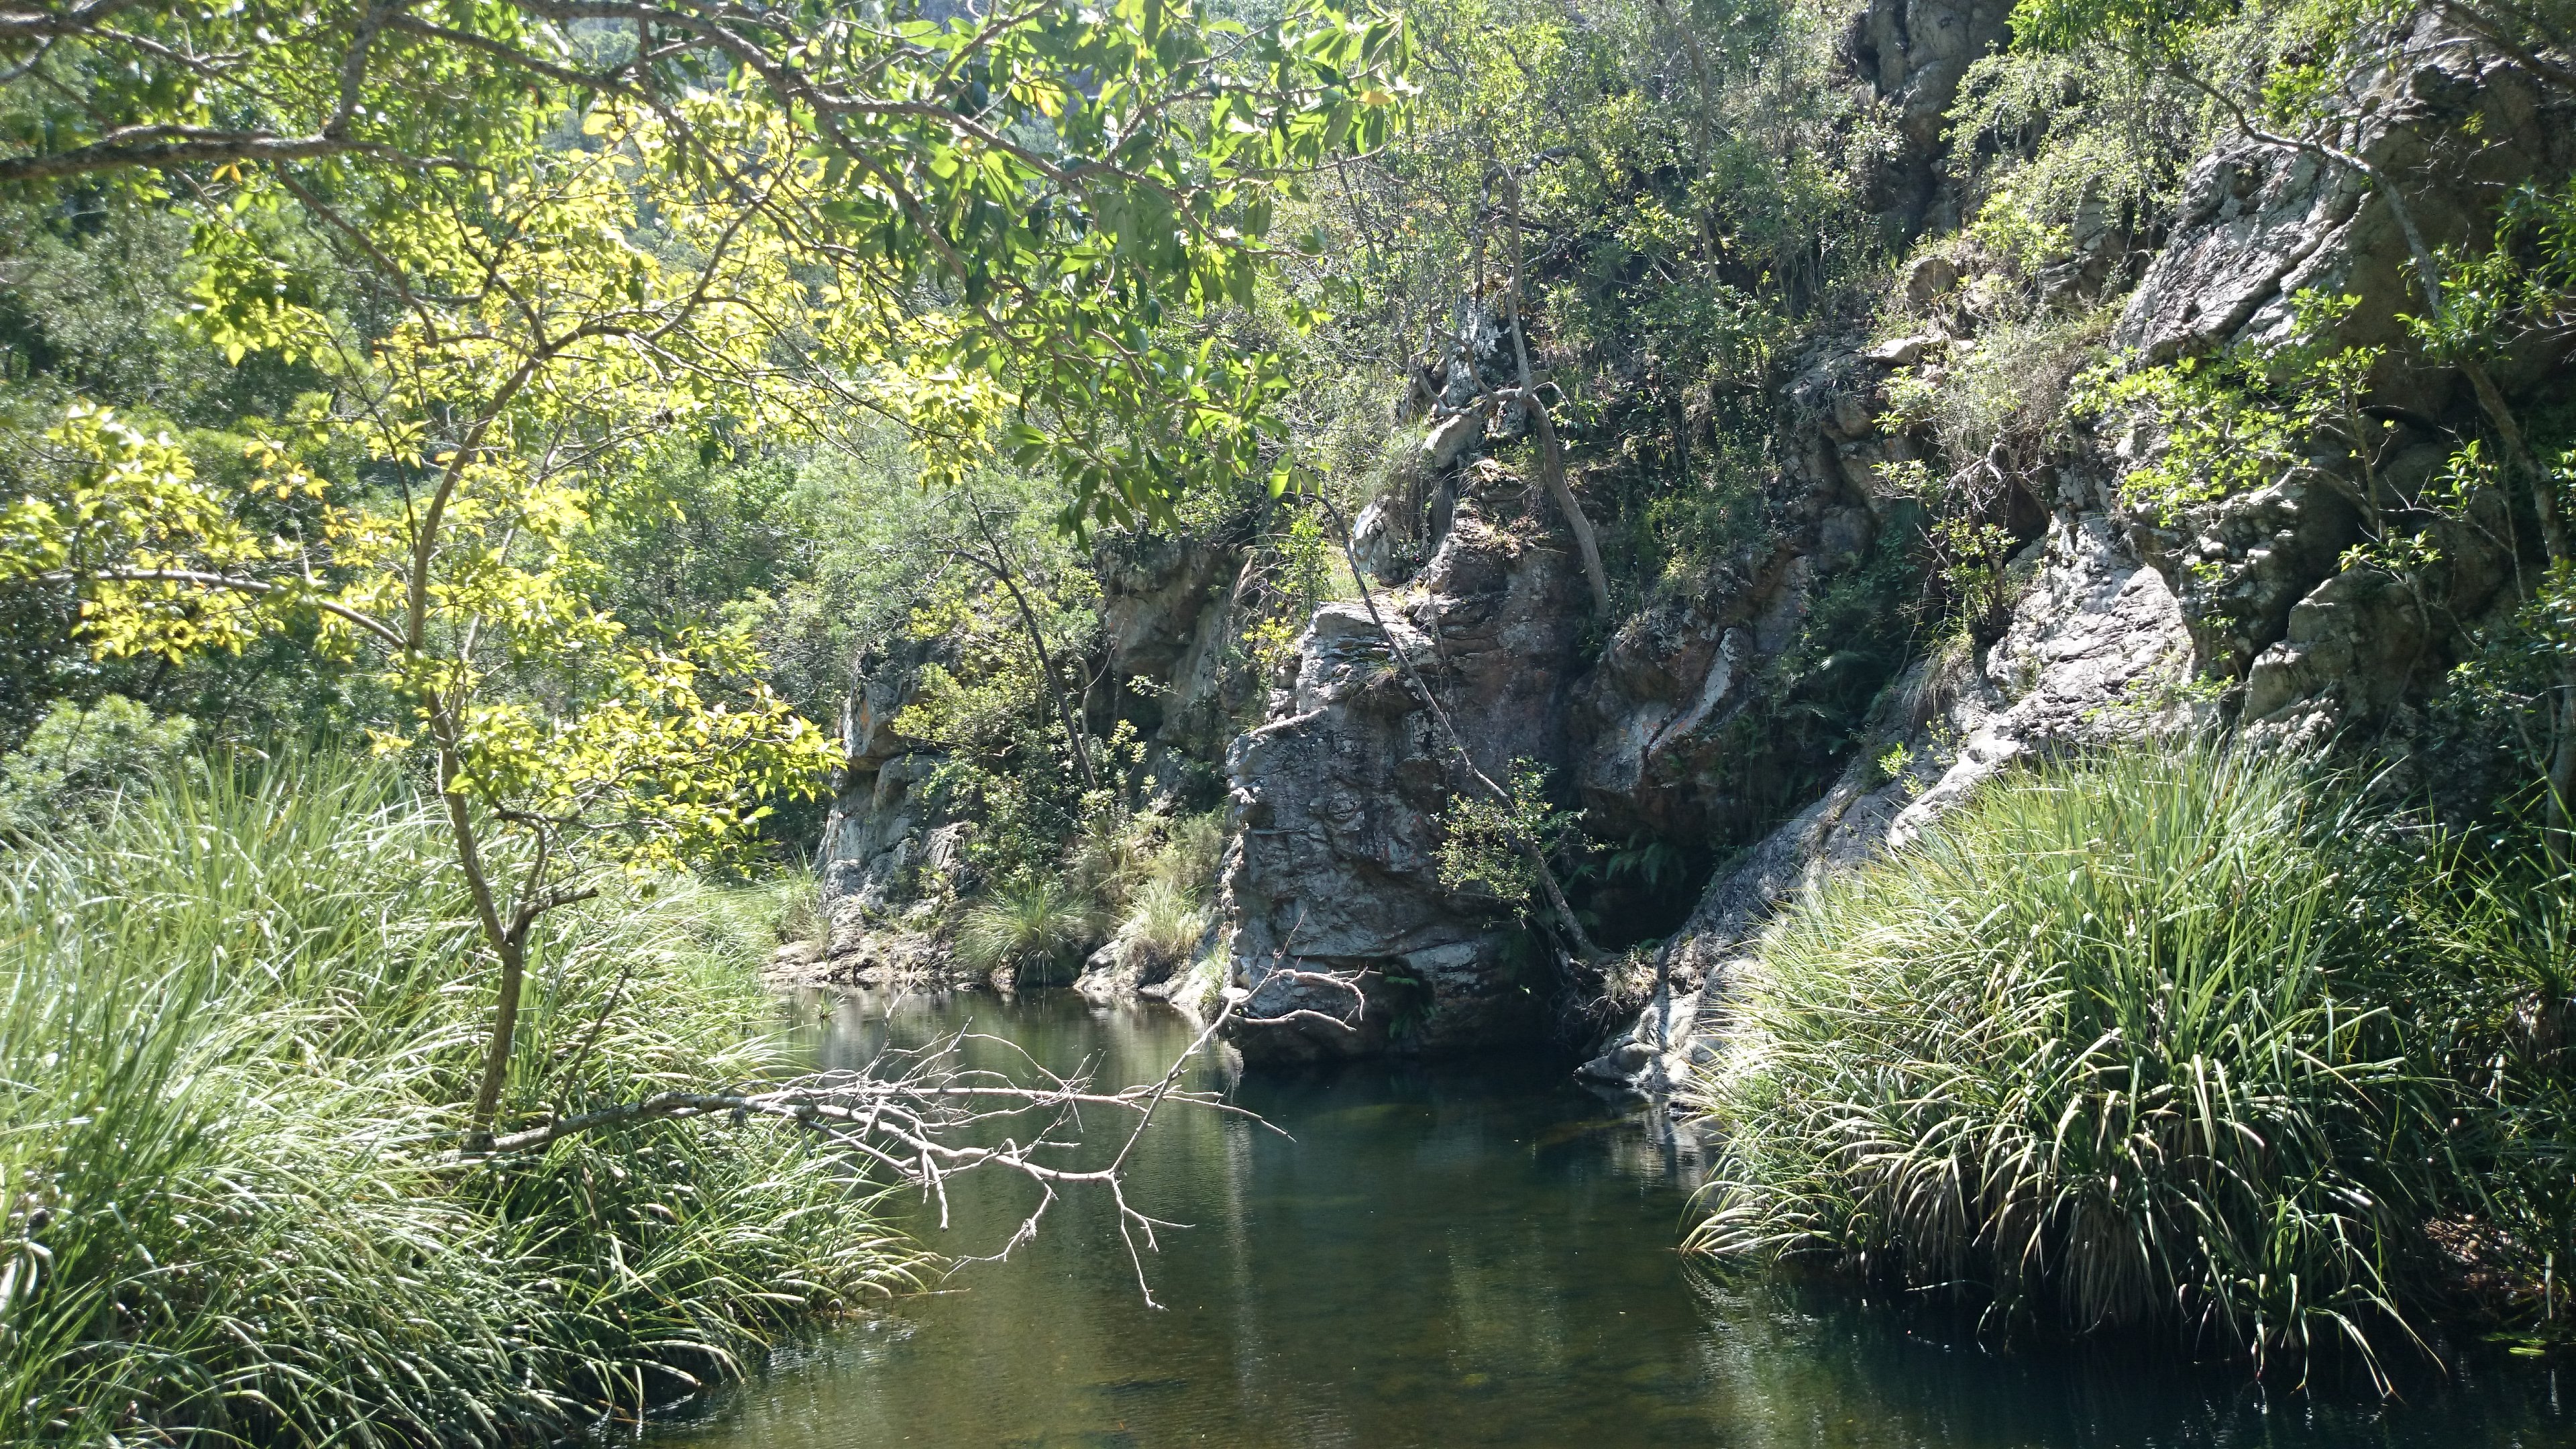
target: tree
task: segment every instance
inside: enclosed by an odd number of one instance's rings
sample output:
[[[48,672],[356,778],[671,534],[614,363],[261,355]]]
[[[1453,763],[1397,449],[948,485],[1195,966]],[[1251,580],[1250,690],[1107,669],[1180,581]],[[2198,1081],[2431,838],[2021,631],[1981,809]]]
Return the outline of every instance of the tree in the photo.
[[[489,1135],[509,1069],[531,926],[547,911],[596,892],[590,869],[698,861],[744,845],[764,791],[813,791],[834,759],[826,736],[758,682],[743,640],[699,630],[669,641],[636,639],[593,599],[585,541],[599,501],[673,430],[792,428],[814,403],[812,382],[772,365],[771,338],[829,305],[795,274],[786,246],[747,209],[693,192],[653,165],[661,122],[631,115],[600,123],[597,147],[530,154],[511,178],[450,194],[372,229],[367,242],[409,303],[399,321],[364,349],[328,316],[223,282],[222,267],[256,270],[261,258],[223,249],[235,232],[214,232],[200,249],[209,271],[201,326],[232,350],[293,350],[334,360],[338,395],[253,447],[251,482],[236,494],[208,484],[177,445],[101,409],[75,406],[53,436],[71,462],[52,492],[20,497],[0,521],[0,566],[19,577],[84,584],[84,632],[102,654],[185,658],[310,616],[326,648],[368,653],[410,716],[374,730],[379,749],[422,752],[432,764],[476,921],[500,971],[495,1021],[471,1111],[472,1132]],[[331,448],[355,441],[372,485],[341,495],[317,468]],[[495,837],[511,837],[516,880],[502,879]]]
[[[348,0],[206,9],[123,0],[85,0],[0,16],[0,53],[9,67],[0,186],[88,181],[206,195],[232,187],[288,193],[358,246],[433,188],[525,157],[565,115],[609,106],[660,120],[658,164],[750,209],[840,273],[850,303],[922,324],[889,331],[861,361],[900,363],[914,384],[899,401],[943,477],[959,476],[999,426],[1023,460],[1050,463],[1069,489],[1068,520],[1162,517],[1188,488],[1271,469],[1271,404],[1289,384],[1276,352],[1231,353],[1178,325],[1189,311],[1252,301],[1276,201],[1300,170],[1383,141],[1410,62],[1410,41],[1396,19],[1300,0],[1260,29],[1212,19],[1188,0],[999,6],[934,23],[905,3],[732,3],[728,0],[510,0],[475,6]]]
[[[729,438],[820,439],[854,408],[901,419],[933,481],[959,479],[1001,440],[1025,463],[1049,461],[1068,489],[1067,522],[1163,515],[1188,487],[1267,468],[1276,359],[1217,354],[1181,326],[1192,312],[1251,297],[1273,192],[1293,168],[1382,135],[1406,51],[1400,27],[1307,5],[1257,33],[1142,0],[1095,12],[1043,4],[934,24],[867,7],[543,3],[196,11],[95,1],[0,18],[19,144],[0,163],[0,184],[58,186],[75,177],[172,198],[196,217],[194,327],[234,358],[270,352],[323,364],[334,388],[254,442],[243,486],[211,483],[164,431],[76,402],[51,435],[62,466],[0,514],[0,583],[79,585],[85,634],[100,653],[183,658],[303,621],[328,649],[367,655],[409,712],[375,737],[431,761],[483,941],[500,969],[495,1019],[471,1111],[471,1139],[489,1143],[507,1079],[530,925],[593,890],[589,870],[703,860],[741,847],[767,793],[815,789],[833,757],[825,737],[755,679],[748,642],[721,630],[639,641],[597,603],[585,540],[593,516],[655,450]],[[381,312],[363,327],[314,306],[312,278],[265,241],[285,214],[329,232]]]

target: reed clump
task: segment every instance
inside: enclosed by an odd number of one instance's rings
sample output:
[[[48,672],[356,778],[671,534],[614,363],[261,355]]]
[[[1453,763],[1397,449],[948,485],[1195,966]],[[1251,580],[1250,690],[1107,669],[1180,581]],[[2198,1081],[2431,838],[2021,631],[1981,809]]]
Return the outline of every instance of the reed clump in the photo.
[[[449,853],[428,805],[391,770],[318,757],[260,769],[175,771],[127,794],[104,820],[23,841],[0,862],[0,1437],[12,1442],[125,1442],[445,1444],[556,1436],[734,1373],[781,1330],[904,1284],[914,1251],[876,1224],[866,1187],[792,1124],[661,1121],[559,1142],[540,1155],[475,1165],[455,1155],[490,997]],[[663,879],[545,918],[509,1104],[517,1120],[629,1099],[656,1087],[760,1080],[785,1069],[770,1013],[702,884]]]
[[[1008,971],[1019,984],[1059,984],[1070,977],[1079,952],[1096,933],[1093,911],[1082,897],[1052,876],[1025,875],[999,883],[968,909],[958,929],[956,949],[961,960],[980,971]]]
[[[2341,1345],[2375,1368],[2393,1349],[2422,1343],[2412,1302],[2427,1224],[2510,1211],[2485,1194],[2498,1097],[2452,1070],[2494,1047],[2493,1023],[2512,1017],[2466,941],[2500,932],[2451,889],[2460,858],[2431,834],[2373,825],[2353,794],[2299,761],[2203,744],[2128,749],[1998,780],[1911,850],[1816,892],[1765,938],[1743,984],[1733,1054],[1700,1099],[1726,1133],[1694,1247],[1732,1259],[1822,1258],[1893,1288],[1970,1300],[1999,1332],[2043,1323],[2079,1331],[2132,1327],[2178,1334],[2196,1348],[2268,1360]],[[2527,1240],[2565,1230],[2526,1211],[2509,1230]],[[2547,1133],[2528,1119],[2514,1126],[2526,1146]]]

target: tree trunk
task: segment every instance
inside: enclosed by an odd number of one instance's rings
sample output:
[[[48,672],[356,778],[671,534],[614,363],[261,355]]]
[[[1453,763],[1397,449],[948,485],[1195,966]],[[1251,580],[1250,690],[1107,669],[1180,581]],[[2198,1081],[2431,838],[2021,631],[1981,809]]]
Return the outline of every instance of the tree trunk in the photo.
[[[991,575],[1005,590],[1013,602],[1040,663],[1042,678],[1087,789],[1097,791],[1101,786],[1087,749],[1087,738],[1078,725],[1059,680],[1054,656],[1047,646],[1041,626],[1009,567],[1000,542],[989,526],[978,503],[969,495],[966,500],[976,529],[993,556],[989,560],[963,548],[954,552]]]
[[[455,785],[461,769],[452,738],[452,723],[443,705],[433,720],[433,731],[438,739],[440,788],[459,862],[482,932],[501,969],[496,1012],[469,1118],[467,1147],[479,1151],[490,1142],[501,1093],[506,1083],[524,980],[524,953],[517,934],[503,925],[481,858],[468,803]]]
[[[1547,411],[1526,388],[1519,391],[1526,415],[1530,418],[1540,446],[1540,467],[1543,484],[1567,521],[1574,536],[1597,615],[1607,627],[1613,610],[1594,528],[1573,495],[1565,475],[1561,445]]]
[[[1522,262],[1518,207],[1519,185],[1517,176],[1506,170],[1502,172],[1507,221],[1512,230],[1511,269],[1507,298],[1519,388],[1499,395],[1506,401],[1517,401],[1530,421],[1539,446],[1542,482],[1568,522],[1584,566],[1596,613],[1607,628],[1612,608],[1595,531],[1571,491],[1565,476],[1562,447],[1549,412],[1536,393],[1521,320]]]

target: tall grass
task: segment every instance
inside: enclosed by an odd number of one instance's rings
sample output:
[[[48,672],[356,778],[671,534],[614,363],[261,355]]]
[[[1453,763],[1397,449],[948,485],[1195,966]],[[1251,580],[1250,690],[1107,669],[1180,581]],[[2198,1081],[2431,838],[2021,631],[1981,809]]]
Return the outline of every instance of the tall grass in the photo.
[[[1158,877],[1149,880],[1129,896],[1126,916],[1115,937],[1125,963],[1162,973],[1188,962],[1210,923],[1211,909],[1198,893],[1176,880]]]
[[[2341,1343],[2372,1357],[2413,1341],[2398,1272],[2419,1228],[2470,1176],[2443,1131],[2453,1092],[2409,1050],[2404,964],[2426,941],[2393,854],[2357,847],[2357,818],[2298,763],[2205,745],[2133,750],[1999,781],[1910,853],[1819,892],[1765,940],[1742,1007],[1743,1047],[1702,1101],[1729,1133],[1693,1245],[1731,1257],[1823,1256],[1903,1287],[1977,1299],[1998,1325],[2147,1326],[2253,1358]]]
[[[452,1159],[490,997],[437,821],[401,780],[382,769],[323,759],[247,773],[174,774],[106,819],[0,855],[0,1437],[13,1442],[135,1441],[424,1444],[554,1435],[731,1372],[782,1327],[902,1283],[909,1251],[872,1222],[864,1191],[790,1127],[669,1122],[561,1143],[534,1159],[462,1168]],[[737,960],[749,946],[709,931],[705,888],[683,881],[620,892],[541,926],[513,1108],[570,1112],[660,1086],[756,1079],[784,1065],[764,1036],[770,1008]]]
[[[997,884],[966,911],[958,931],[956,952],[969,965],[983,971],[1007,970],[1023,984],[1059,984],[1070,977],[1076,951],[1096,937],[1093,910],[1083,898],[1054,877],[1018,877]]]

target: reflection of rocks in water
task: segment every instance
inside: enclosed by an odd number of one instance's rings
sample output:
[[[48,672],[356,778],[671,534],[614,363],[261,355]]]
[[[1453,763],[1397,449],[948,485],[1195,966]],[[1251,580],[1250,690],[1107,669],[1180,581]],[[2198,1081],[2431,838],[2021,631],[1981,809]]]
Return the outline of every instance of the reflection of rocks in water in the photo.
[[[1675,1117],[1662,1099],[1653,1099],[1633,1120],[1633,1127],[1615,1138],[1610,1156],[1620,1169],[1634,1176],[1661,1176],[1684,1188],[1695,1189],[1703,1184],[1715,1144],[1708,1125],[1702,1120]]]

